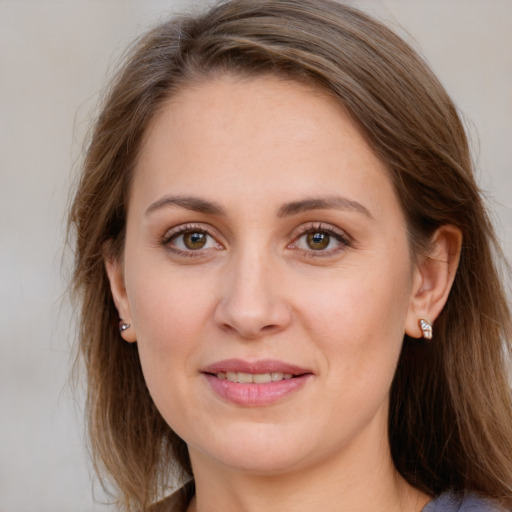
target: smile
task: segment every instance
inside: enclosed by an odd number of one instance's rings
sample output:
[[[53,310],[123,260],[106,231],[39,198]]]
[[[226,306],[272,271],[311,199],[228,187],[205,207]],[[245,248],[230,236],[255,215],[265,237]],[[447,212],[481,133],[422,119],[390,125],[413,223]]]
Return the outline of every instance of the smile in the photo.
[[[263,360],[255,362],[250,362],[234,359],[219,362],[205,368],[202,372],[214,394],[223,400],[239,406],[253,407],[271,405],[300,390],[313,375],[310,370],[294,365],[275,360]]]
[[[290,373],[275,372],[265,373],[260,373],[254,374],[242,372],[220,372],[216,374],[217,379],[225,380],[232,382],[262,384],[270,382],[276,382],[290,379],[294,376]]]

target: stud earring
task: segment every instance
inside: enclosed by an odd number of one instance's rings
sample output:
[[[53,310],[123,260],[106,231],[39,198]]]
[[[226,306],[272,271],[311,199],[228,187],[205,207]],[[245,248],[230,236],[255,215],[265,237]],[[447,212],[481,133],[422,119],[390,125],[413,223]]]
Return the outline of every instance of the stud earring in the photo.
[[[419,325],[421,329],[423,336],[423,338],[427,340],[431,340],[433,336],[433,330],[432,326],[429,322],[424,319],[420,319],[419,321]]]
[[[130,328],[131,327],[130,324],[126,323],[122,321],[121,321],[119,325],[119,332],[121,333]]]

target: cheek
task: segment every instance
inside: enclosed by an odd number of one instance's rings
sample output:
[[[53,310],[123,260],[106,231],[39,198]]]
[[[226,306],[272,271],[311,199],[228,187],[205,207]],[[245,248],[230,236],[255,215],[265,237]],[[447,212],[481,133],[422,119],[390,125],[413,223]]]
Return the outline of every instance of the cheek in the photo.
[[[308,326],[310,337],[320,343],[326,359],[326,367],[330,377],[328,383],[330,394],[337,396],[345,411],[353,411],[363,424],[387,401],[389,391],[395,372],[403,340],[408,303],[408,276],[390,272],[384,277],[375,274],[364,278],[353,275],[332,287],[328,294],[319,294],[311,299],[307,307],[311,313]],[[333,410],[332,422],[339,421],[339,411]]]
[[[210,306],[207,302],[208,293],[198,294],[198,290],[187,282],[183,282],[154,268],[134,283],[131,290],[133,298],[132,303],[133,320],[137,335],[137,343],[140,360],[147,387],[157,407],[176,432],[181,433],[179,420],[176,424],[176,418],[186,418],[196,413],[187,410],[187,405],[191,400],[191,383],[197,378],[197,354],[204,341],[202,334],[203,327],[207,319]]]
[[[380,265],[377,271],[358,272],[354,267],[338,279],[331,279],[323,290],[309,296],[303,303],[309,336],[320,345],[325,355],[325,364],[332,376],[329,382],[333,392],[342,393],[348,403],[347,408],[360,408],[362,399],[370,408],[370,401],[376,406],[386,397],[394,375],[403,340],[411,286],[408,270],[408,261],[401,268],[398,260],[398,267]],[[348,390],[346,382],[353,383]]]
[[[137,275],[128,290],[141,363],[150,388],[163,379],[175,379],[182,375],[192,375],[194,371],[191,362],[191,356],[202,342],[201,332],[212,314],[211,294],[204,290],[205,284],[201,285],[193,280],[184,279],[182,274],[170,272],[168,266],[153,265],[144,267],[148,270],[142,275]]]
[[[157,340],[174,332],[178,329],[181,333],[194,330],[202,320],[202,311],[208,307],[207,300],[209,295],[207,291],[208,285],[203,281],[192,278],[188,279],[186,273],[179,271],[173,271],[165,261],[161,264],[155,263],[139,267],[146,270],[142,273],[134,273],[134,279],[129,284],[128,292],[132,311],[137,330],[137,334],[141,336],[150,331]]]
[[[308,310],[309,328],[324,339],[341,336],[346,342],[356,346],[369,344],[387,340],[401,340],[403,336],[410,292],[410,280],[406,273],[393,272],[389,269],[381,269],[383,272],[367,272],[360,275],[356,272],[349,272],[338,279],[331,280],[325,288],[304,298],[303,303],[304,312]]]

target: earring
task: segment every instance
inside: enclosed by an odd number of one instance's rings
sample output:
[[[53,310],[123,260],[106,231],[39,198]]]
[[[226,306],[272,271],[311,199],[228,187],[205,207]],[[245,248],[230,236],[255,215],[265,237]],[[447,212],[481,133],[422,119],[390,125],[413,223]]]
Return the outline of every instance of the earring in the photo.
[[[119,326],[119,332],[121,333],[130,328],[131,327],[130,324],[126,323],[121,320]]]
[[[419,321],[419,325],[421,329],[423,336],[423,338],[427,340],[431,340],[433,336],[433,330],[432,326],[429,322],[424,319],[420,319]]]

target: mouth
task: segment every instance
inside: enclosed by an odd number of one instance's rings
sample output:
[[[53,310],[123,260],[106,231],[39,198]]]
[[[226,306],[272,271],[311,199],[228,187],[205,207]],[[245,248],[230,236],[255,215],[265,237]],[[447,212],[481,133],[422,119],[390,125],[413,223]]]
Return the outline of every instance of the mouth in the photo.
[[[262,384],[272,382],[278,382],[284,380],[288,380],[313,373],[311,370],[292,364],[277,360],[262,360],[250,362],[239,359],[230,359],[217,362],[203,369],[203,373],[214,376],[219,379],[237,383],[249,383]]]
[[[238,405],[254,407],[258,406],[269,405],[301,389],[313,374],[311,370],[279,361],[273,360],[263,360],[255,362],[250,362],[234,359],[219,362],[207,367],[201,372],[206,378],[215,394],[224,400]]]
[[[242,383],[247,383],[262,384],[270,382],[279,382],[279,381],[292,379],[294,376],[289,373],[278,372],[260,373],[254,374],[242,372],[220,372],[215,374],[216,378],[223,380],[227,380],[231,382]]]

